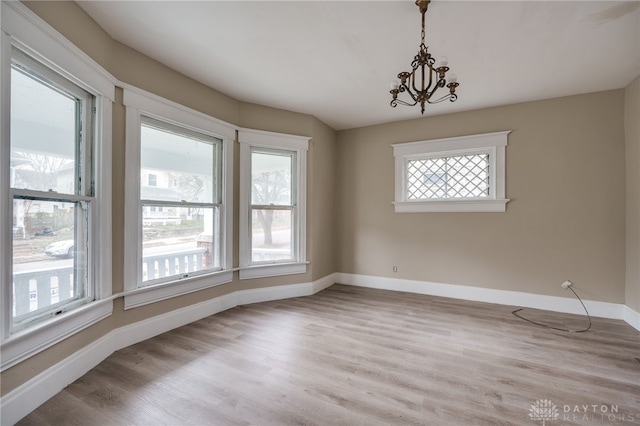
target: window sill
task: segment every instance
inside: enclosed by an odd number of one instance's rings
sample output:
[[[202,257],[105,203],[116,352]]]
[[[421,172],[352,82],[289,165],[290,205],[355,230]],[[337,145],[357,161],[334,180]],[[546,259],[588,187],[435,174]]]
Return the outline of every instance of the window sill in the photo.
[[[124,308],[125,310],[164,300],[189,293],[231,282],[233,277],[233,272],[228,270],[177,280],[147,287],[142,287],[127,294],[124,298]]]
[[[13,335],[2,343],[2,348],[0,352],[2,361],[0,371],[4,370],[47,348],[86,328],[111,315],[113,310],[113,300],[108,299],[95,301],[56,317],[50,319]]]
[[[428,201],[393,202],[396,213],[440,212],[506,212],[506,204],[511,200],[507,199],[491,199],[489,200],[462,200]]]
[[[241,268],[239,272],[239,279],[245,279],[262,278],[267,277],[284,275],[301,274],[306,273],[308,261],[301,263],[290,263],[258,265],[245,267]]]

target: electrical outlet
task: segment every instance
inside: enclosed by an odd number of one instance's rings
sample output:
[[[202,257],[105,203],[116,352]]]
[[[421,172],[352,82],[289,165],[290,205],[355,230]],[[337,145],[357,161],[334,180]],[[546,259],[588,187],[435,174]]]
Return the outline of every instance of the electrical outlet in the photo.
[[[561,284],[561,287],[565,290],[566,290],[574,284],[571,281],[567,280]]]
[[[398,267],[397,266],[393,266],[393,272],[398,272]]]

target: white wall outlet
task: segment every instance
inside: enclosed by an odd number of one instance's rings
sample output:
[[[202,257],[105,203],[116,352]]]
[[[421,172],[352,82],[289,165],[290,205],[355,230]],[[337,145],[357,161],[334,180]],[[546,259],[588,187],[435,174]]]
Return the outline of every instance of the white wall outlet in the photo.
[[[566,290],[574,284],[571,281],[567,280],[561,284],[561,287],[565,290]]]

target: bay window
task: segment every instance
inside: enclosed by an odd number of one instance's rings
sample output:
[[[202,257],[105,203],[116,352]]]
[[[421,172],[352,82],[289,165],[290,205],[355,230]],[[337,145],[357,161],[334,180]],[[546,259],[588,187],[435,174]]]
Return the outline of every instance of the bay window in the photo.
[[[306,271],[305,243],[306,195],[306,155],[309,138],[244,129],[239,131],[239,141],[241,145],[240,212],[240,245],[241,249],[240,258],[241,265],[240,278],[252,278],[266,276],[302,273]]]
[[[234,139],[235,129],[225,123],[169,101],[133,88],[127,88],[124,101],[127,108],[127,157],[129,161],[126,176],[127,185],[125,226],[127,235],[126,258],[133,260],[125,265],[126,289],[133,293],[125,296],[125,308],[132,307],[231,281],[231,203],[227,201],[231,193],[232,151],[229,146]]]
[[[111,314],[111,190],[111,122],[114,79],[89,58],[61,37],[54,37],[20,4],[2,2],[2,20],[0,64],[1,89],[0,122],[2,141],[0,152],[0,225],[2,229],[0,240],[1,317],[0,326],[2,370],[7,368],[81,330]]]

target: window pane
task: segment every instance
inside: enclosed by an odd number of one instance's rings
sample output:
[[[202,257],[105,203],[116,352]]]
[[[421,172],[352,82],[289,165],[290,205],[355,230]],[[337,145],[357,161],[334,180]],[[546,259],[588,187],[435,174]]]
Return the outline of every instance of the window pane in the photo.
[[[252,227],[251,244],[252,262],[267,262],[283,260],[293,260],[293,229],[292,225],[293,215],[293,210],[252,209]]]
[[[77,118],[81,109],[81,101],[21,70],[14,66],[11,71],[11,186],[16,188],[72,194],[76,192],[76,162],[77,136],[79,127]]]
[[[471,155],[413,160],[407,161],[407,199],[413,200],[424,199],[459,198],[478,198],[489,197],[490,193],[489,154],[480,154],[478,155]]]
[[[251,203],[254,205],[293,205],[292,195],[293,191],[292,173],[295,156],[295,153],[288,152],[286,153],[272,152],[252,151],[251,156],[251,177],[252,181],[251,196]]]
[[[143,281],[150,281],[166,277],[177,276],[204,270],[219,269],[221,263],[220,256],[219,213],[219,208],[186,208],[173,206],[143,205],[143,257],[142,261]]]
[[[219,192],[217,186],[219,181],[215,167],[219,156],[220,140],[204,135],[200,138],[193,132],[185,130],[185,135],[147,124],[142,124],[141,132],[141,200],[203,202],[208,203],[218,203]]]
[[[87,239],[84,229],[88,215],[87,210],[80,203],[40,200],[13,199],[13,312],[14,324],[45,314],[49,314],[71,301],[84,298],[87,293]]]

